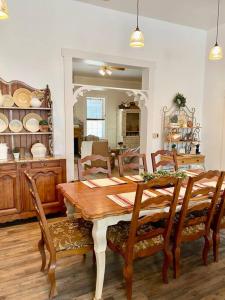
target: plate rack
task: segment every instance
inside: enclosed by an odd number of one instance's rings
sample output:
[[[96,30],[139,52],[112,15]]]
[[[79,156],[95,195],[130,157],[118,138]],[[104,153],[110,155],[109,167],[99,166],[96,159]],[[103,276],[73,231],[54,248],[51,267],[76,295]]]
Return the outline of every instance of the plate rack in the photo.
[[[0,143],[6,143],[8,147],[8,153],[11,159],[12,157],[12,152],[15,147],[21,148],[21,147],[25,148],[25,152],[26,158],[30,158],[31,156],[30,150],[33,144],[37,142],[43,143],[46,147],[48,156],[53,156],[53,132],[52,111],[52,107],[51,94],[48,86],[44,89],[36,89],[30,86],[23,82],[15,80],[16,81],[7,82],[0,78],[0,88],[2,95],[8,94],[12,96],[17,89],[21,88],[25,88],[32,92],[37,92],[42,101],[41,107],[37,108],[32,107],[26,108],[21,108],[16,106],[16,103],[11,107],[6,107],[0,106],[0,112],[4,114],[8,119],[9,122],[14,119],[20,120],[22,122],[25,115],[29,113],[35,113],[40,115],[42,119],[48,120],[49,126],[49,132],[37,132],[33,133],[28,131],[23,127],[23,129],[21,132],[17,133],[12,132],[8,127],[4,132],[0,132]]]

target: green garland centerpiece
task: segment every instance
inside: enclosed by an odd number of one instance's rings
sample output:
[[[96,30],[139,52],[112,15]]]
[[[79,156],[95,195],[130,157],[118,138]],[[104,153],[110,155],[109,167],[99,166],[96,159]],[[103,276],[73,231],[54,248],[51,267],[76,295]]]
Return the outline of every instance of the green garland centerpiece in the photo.
[[[166,176],[179,178],[184,179],[188,178],[187,177],[187,174],[183,171],[178,171],[172,172],[164,170],[159,170],[154,173],[150,173],[146,172],[145,173],[141,173],[142,179],[143,177],[144,182],[150,181],[150,180],[162,177],[166,177]]]
[[[183,94],[179,93],[177,93],[174,98],[173,101],[177,108],[179,109],[186,106],[186,99]]]

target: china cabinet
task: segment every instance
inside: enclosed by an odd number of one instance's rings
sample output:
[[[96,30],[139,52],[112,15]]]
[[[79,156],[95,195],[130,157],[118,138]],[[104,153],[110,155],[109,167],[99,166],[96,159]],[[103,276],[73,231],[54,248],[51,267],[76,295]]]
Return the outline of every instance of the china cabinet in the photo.
[[[66,181],[66,162],[64,158],[54,156],[52,143],[53,135],[52,112],[52,104],[50,91],[48,87],[42,90],[38,90],[31,87],[24,83],[17,81],[13,81],[8,83],[1,79],[0,80],[1,97],[8,94],[11,102],[7,102],[8,106],[4,106],[4,101],[1,101],[0,113],[4,115],[8,121],[17,120],[23,124],[23,129],[19,132],[14,132],[7,126],[0,134],[0,141],[1,145],[6,145],[8,151],[6,160],[0,159],[0,223],[11,221],[19,219],[23,219],[35,216],[35,212],[25,178],[24,171],[28,171],[34,179],[46,214],[58,212],[64,210],[64,203],[62,198],[56,188],[57,185]],[[30,113],[34,113],[39,115],[41,119],[48,121],[49,126],[49,130],[46,132],[37,131],[33,132],[28,131],[23,121],[25,117]],[[13,104],[12,95],[21,88],[29,91],[42,102],[37,104],[38,100],[33,101],[34,107],[20,107]],[[32,156],[31,149],[34,144],[42,146],[41,150],[45,149],[41,158]],[[19,160],[14,160],[12,154],[14,148],[20,149],[21,156]],[[36,149],[37,154],[41,154],[40,149]]]
[[[140,146],[140,109],[135,109],[129,108],[127,109],[120,109],[118,110],[117,119],[117,143],[122,142],[128,148],[135,148]]]

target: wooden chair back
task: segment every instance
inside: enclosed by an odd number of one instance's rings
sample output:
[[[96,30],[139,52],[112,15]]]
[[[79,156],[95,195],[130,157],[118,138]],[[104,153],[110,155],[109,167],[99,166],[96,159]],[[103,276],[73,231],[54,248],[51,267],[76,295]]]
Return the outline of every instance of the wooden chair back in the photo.
[[[146,156],[145,154],[141,154],[134,152],[126,152],[118,156],[119,175],[122,177],[123,175],[124,177],[124,171],[131,170],[138,170],[142,168],[144,172],[147,172],[147,167]],[[126,163],[126,159],[135,159],[139,162],[134,162]],[[143,163],[141,164],[140,165],[140,160]]]
[[[220,228],[225,228],[225,222],[222,223],[222,219],[225,215],[225,190],[224,190],[221,197],[220,203],[219,203],[214,215],[212,227],[212,228],[217,234],[220,230]]]
[[[127,263],[133,261],[133,250],[134,246],[137,242],[155,237],[159,235],[162,235],[164,239],[164,246],[169,248],[170,237],[172,229],[174,217],[178,200],[181,184],[182,180],[174,177],[163,177],[151,180],[147,183],[141,183],[137,185],[136,195],[132,217],[127,245],[126,254]],[[149,189],[162,188],[168,188],[168,186],[173,187],[173,191],[171,195],[169,194],[161,194],[155,197],[152,197],[143,202],[142,201],[142,196],[145,190]],[[153,229],[147,233],[141,234],[137,231],[143,226],[151,222],[156,222],[163,219],[165,220],[165,225],[161,228]],[[140,210],[147,210],[150,205],[154,207],[155,206],[164,209],[160,212],[152,215],[145,214],[145,216],[140,218]]]
[[[158,169],[159,168],[167,166],[170,166],[174,168],[174,171],[176,171],[178,170],[178,166],[177,162],[176,153],[173,151],[163,150],[159,150],[151,154],[152,162],[153,172],[156,172]],[[161,155],[166,156],[170,158],[167,160],[165,159],[161,160]]]
[[[205,226],[204,235],[208,235],[215,210],[215,208],[221,193],[221,189],[224,178],[225,172],[213,171],[207,171],[209,172],[204,172],[194,177],[189,178],[185,194],[182,205],[178,222],[176,228],[176,233],[175,238],[176,244],[181,242],[182,236],[182,230],[186,227],[200,224],[204,222]],[[216,181],[216,186],[201,186],[201,183],[209,181],[210,180]],[[194,212],[202,212],[203,210],[207,210],[207,213],[204,215],[200,214],[195,217],[189,218],[190,214]],[[190,241],[196,238],[190,235]]]
[[[37,189],[36,184],[34,180],[26,170],[24,173],[28,186],[32,201],[33,204],[36,212],[36,214],[39,224],[43,239],[49,252],[51,253],[55,252],[54,244],[53,243],[48,226],[47,220],[44,211],[39,195]]]
[[[88,175],[91,175],[101,173],[105,174],[109,177],[111,177],[111,171],[110,158],[99,155],[90,155],[78,160],[78,178],[80,181],[85,180],[86,180]],[[101,167],[95,167],[97,166],[85,168],[84,164],[88,162],[93,162],[98,160],[99,161],[105,162],[106,164],[106,168]]]

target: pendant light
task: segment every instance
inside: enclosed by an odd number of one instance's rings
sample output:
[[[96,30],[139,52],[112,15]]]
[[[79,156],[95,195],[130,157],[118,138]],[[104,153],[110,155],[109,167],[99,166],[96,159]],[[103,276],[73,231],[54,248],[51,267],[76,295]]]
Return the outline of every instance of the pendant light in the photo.
[[[144,36],[142,32],[141,30],[140,32],[139,25],[139,0],[137,0],[137,26],[136,28],[132,33],[130,40],[130,46],[136,48],[144,47]]]
[[[209,60],[221,60],[223,57],[223,53],[222,49],[218,44],[218,31],[219,21],[220,5],[220,0],[218,0],[218,6],[217,23],[216,40],[215,46],[212,48],[211,49],[209,55]]]
[[[7,5],[6,0],[0,0],[0,19],[7,19],[8,17],[8,9]]]

